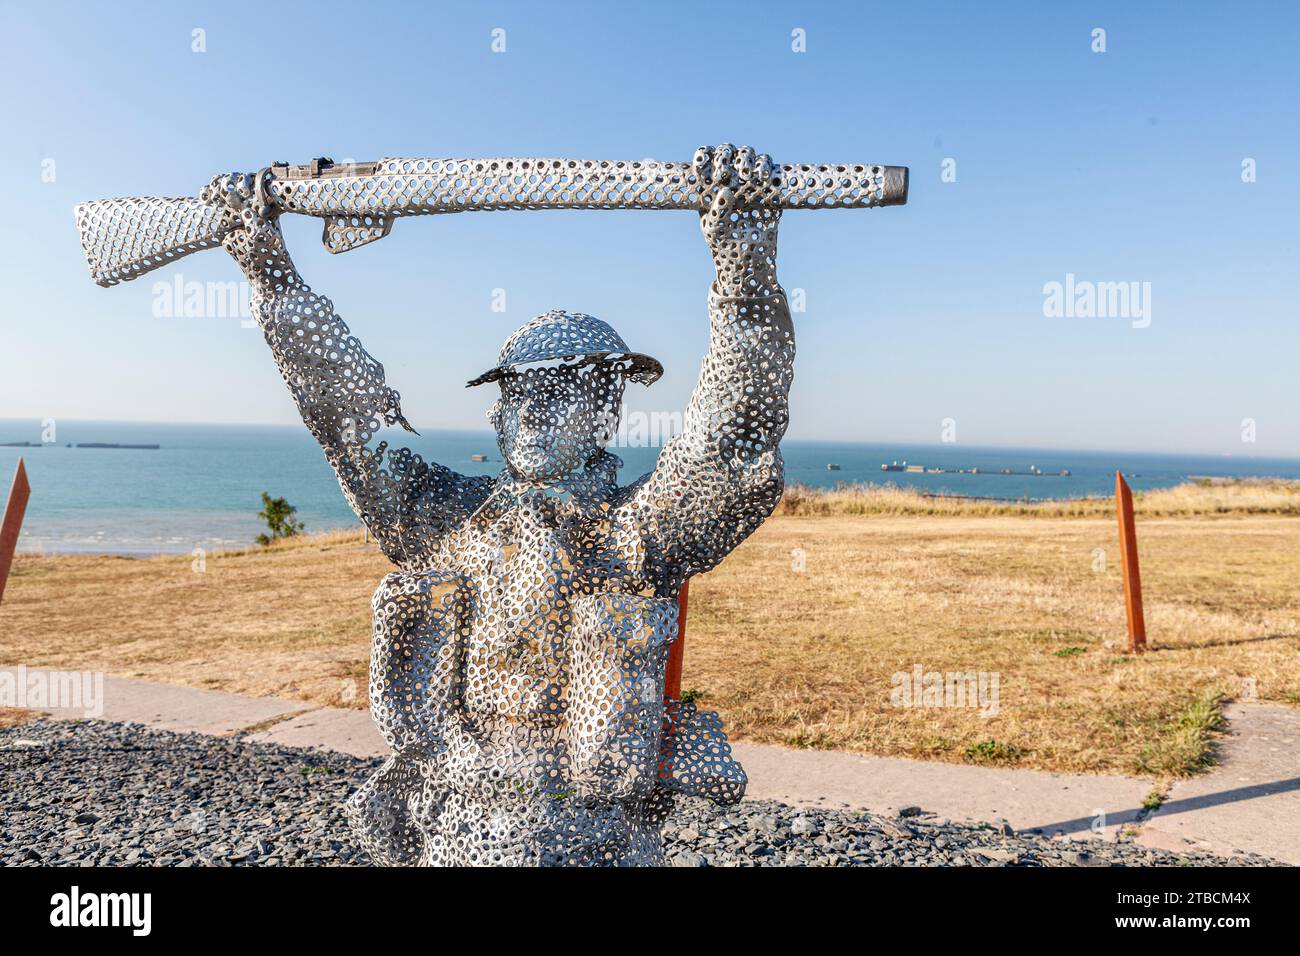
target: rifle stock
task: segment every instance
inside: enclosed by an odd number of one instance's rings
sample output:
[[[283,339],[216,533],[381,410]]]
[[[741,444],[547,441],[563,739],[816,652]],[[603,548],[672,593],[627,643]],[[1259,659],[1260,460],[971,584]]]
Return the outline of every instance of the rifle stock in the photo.
[[[84,202],[75,207],[76,221],[92,277],[97,284],[107,287],[136,278],[192,253],[217,246],[239,224],[239,220],[227,211],[195,198],[144,197]]]

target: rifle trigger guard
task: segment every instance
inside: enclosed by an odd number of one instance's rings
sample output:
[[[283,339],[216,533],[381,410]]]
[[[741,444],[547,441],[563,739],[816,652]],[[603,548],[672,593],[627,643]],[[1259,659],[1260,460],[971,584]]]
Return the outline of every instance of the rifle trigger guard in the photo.
[[[270,197],[266,194],[266,184],[272,173],[272,167],[265,167],[256,174],[254,186],[258,215],[263,218],[269,218],[271,211]]]

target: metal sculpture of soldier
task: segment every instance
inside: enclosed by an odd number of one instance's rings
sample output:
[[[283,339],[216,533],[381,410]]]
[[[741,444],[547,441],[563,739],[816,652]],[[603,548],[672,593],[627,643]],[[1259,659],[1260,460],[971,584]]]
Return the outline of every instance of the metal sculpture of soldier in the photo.
[[[775,167],[767,156],[726,145],[698,150],[691,164],[655,174],[653,188],[610,174],[595,189],[563,171],[576,161],[535,161],[554,184],[552,205],[696,209],[717,273],[708,295],[709,347],[679,435],[665,444],[652,471],[626,486],[615,481],[619,461],[608,452],[627,382],[650,386],[663,373],[659,361],[631,349],[611,326],[589,315],[553,310],[526,323],[507,339],[494,366],[468,383],[499,389],[488,413],[505,466],[496,477],[466,476],[377,438],[383,426],[406,426],[397,394],[327,299],[307,286],[290,260],[278,222],[282,210],[325,216],[325,243],[337,252],[386,235],[403,208],[434,203],[408,194],[425,161],[384,161],[363,171],[394,187],[349,190],[322,177],[316,163],[298,182],[290,169],[215,178],[198,200],[171,200],[170,249],[183,254],[222,243],[252,284],[252,311],[306,425],[322,447],[349,503],[396,566],[374,594],[369,694],[372,714],[394,753],[348,803],[349,820],[372,859],[385,864],[624,865],[662,862],[660,829],[678,793],[730,804],[743,796],[747,778],[731,755],[718,715],[664,697],[665,666],[684,581],[714,567],[770,515],[784,490],[780,442],[786,430],[795,346],[790,312],[775,270],[781,208],[891,204],[906,200],[905,169],[879,167]],[[79,206],[78,218],[95,277],[105,285],[144,273],[177,254],[122,228],[148,199]],[[516,185],[508,195],[483,194],[481,208],[543,208],[552,194]],[[867,186],[835,189],[849,174]]]

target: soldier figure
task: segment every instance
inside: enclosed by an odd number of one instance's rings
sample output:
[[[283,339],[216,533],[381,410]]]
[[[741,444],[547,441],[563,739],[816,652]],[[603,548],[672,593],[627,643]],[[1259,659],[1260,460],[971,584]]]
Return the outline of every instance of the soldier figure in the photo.
[[[779,444],[787,425],[794,345],[788,305],[776,277],[775,169],[767,156],[727,145],[697,151],[693,167],[707,202],[700,221],[717,269],[709,295],[710,345],[680,433],[663,448],[654,470],[626,487],[615,484],[617,459],[603,448],[614,434],[626,381],[649,385],[663,372],[656,359],[631,351],[612,327],[591,316],[555,311],[530,321],[507,339],[496,366],[468,384],[498,383],[500,395],[488,413],[506,466],[497,477],[468,477],[372,438],[384,424],[408,426],[380,365],[365,352],[326,298],[313,292],[297,274],[285,248],[276,212],[258,206],[243,177],[218,177],[203,198],[236,206],[245,224],[223,240],[253,286],[253,311],[308,428],[322,446],[349,503],[397,566],[375,592],[370,694],[372,713],[395,753],[348,805],[350,820],[374,860],[391,864],[652,864],[662,861],[659,829],[677,792],[736,802],[746,786],[715,714],[663,698],[664,669],[683,581],[714,567],[772,512],[784,488]]]

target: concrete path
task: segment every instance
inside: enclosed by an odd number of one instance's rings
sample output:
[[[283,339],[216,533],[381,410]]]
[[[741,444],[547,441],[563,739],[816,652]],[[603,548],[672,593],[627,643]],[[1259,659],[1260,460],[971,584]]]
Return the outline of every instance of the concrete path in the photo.
[[[1259,704],[1233,704],[1225,710],[1230,733],[1220,749],[1219,763],[1213,773],[1174,783],[1163,806],[1148,821],[1138,841],[1150,846],[1174,850],[1204,848],[1217,852],[1228,850],[1254,852],[1300,865],[1300,710],[1280,706]]]
[[[1230,707],[1228,715],[1233,732],[1223,742],[1220,767],[1208,775],[1175,784],[1164,806],[1150,820],[1141,805],[1156,785],[1151,780],[1118,776],[1075,775],[970,766],[821,751],[795,751],[767,745],[736,743],[733,750],[750,777],[748,797],[804,805],[854,808],[887,815],[913,806],[936,818],[972,823],[987,823],[1071,838],[1114,838],[1123,827],[1139,827],[1141,843],[1171,849],[1194,848],[1217,853],[1252,851],[1300,865],[1300,711],[1251,703]],[[251,740],[300,747],[319,747],[366,758],[388,752],[365,710],[316,707],[303,702],[250,697],[107,676],[103,691],[102,719],[218,735],[239,733]],[[65,719],[88,717],[84,709],[44,707],[44,711]]]
[[[311,704],[270,698],[258,698],[152,682],[107,676],[101,677],[102,683],[96,690],[92,682],[75,680],[81,673],[7,667],[0,667],[0,682],[7,676],[16,682],[25,681],[49,686],[63,684],[54,692],[44,690],[44,698],[33,697],[28,706],[61,719],[101,718],[109,721],[134,722],[173,731],[225,735],[313,708]],[[48,706],[47,700],[56,697],[75,706]],[[45,678],[49,673],[61,676],[51,680]]]
[[[1113,839],[1121,827],[1138,821],[1144,799],[1154,787],[1151,781],[1131,777],[1059,774],[1029,770],[992,768],[825,751],[802,751],[738,742],[732,748],[750,778],[747,796],[758,799],[776,799],[787,803],[862,809],[881,814],[896,813],[905,807],[917,807],[939,818],[962,822],[1008,824],[1017,831],[1032,830],[1075,838],[1103,837]]]

